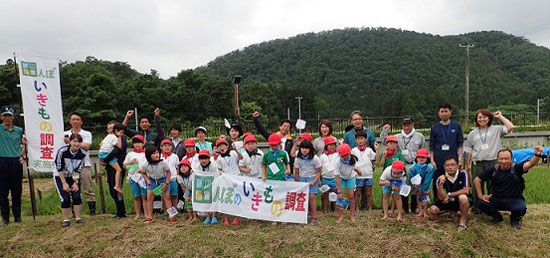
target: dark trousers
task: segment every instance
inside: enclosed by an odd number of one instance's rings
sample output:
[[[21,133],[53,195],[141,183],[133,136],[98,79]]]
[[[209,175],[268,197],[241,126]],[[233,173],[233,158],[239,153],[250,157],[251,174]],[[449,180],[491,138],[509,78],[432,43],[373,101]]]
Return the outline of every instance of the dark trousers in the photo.
[[[15,218],[17,219],[21,217],[21,206],[22,184],[22,177],[23,175],[22,166],[19,161],[19,158],[8,158],[0,157],[0,208],[3,220],[9,221],[9,201],[8,197],[11,191],[12,209]]]
[[[492,197],[489,202],[487,202],[480,200],[478,203],[478,208],[485,213],[492,217],[501,217],[500,210],[511,211],[510,220],[516,220],[520,218],[525,215],[527,210],[526,205],[524,199],[520,198],[500,198]]]
[[[434,172],[434,174],[432,180],[432,193],[433,191],[434,195],[437,195],[437,190],[436,181],[440,176],[445,174],[445,171],[443,166],[440,166],[438,165]]]
[[[111,167],[112,166],[107,165],[106,167],[107,175],[107,179],[109,187],[109,192],[115,203],[116,208],[117,212],[116,214],[120,217],[124,217],[125,215],[125,208],[123,195],[114,190],[115,184],[115,180],[116,170]],[[124,169],[121,174],[120,182],[122,187],[124,181],[124,176],[125,174]]]

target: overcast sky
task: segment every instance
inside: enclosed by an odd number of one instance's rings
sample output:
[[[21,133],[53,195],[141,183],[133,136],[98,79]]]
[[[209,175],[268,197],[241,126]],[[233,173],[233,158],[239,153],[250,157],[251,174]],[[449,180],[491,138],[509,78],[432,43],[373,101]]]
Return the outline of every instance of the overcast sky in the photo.
[[[2,0],[0,16],[0,62],[4,62],[13,51],[57,58],[71,62],[90,56],[111,61],[124,61],[140,72],[148,72],[152,69],[159,71],[162,78],[174,76],[181,70],[204,65],[216,57],[249,45],[279,38],[287,38],[298,34],[349,27],[390,27],[442,35],[452,35],[484,30],[498,30],[525,37],[535,44],[550,48],[550,0],[519,0],[515,1],[493,0],[488,1],[476,0],[447,1],[443,0],[382,0],[378,1],[290,0],[189,1],[183,0],[164,1],[156,0],[98,0],[90,1],[68,0],[33,1],[29,0]]]

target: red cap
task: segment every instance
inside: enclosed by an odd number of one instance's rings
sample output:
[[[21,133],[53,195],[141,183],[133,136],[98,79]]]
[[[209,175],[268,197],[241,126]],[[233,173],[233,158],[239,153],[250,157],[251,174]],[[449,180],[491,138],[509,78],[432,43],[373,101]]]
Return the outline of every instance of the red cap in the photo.
[[[427,158],[429,157],[429,153],[427,149],[418,149],[416,155],[418,157],[423,157]]]
[[[389,135],[388,137],[387,135],[386,142],[398,142],[397,137],[394,135]]]
[[[207,156],[210,157],[210,153],[209,150],[205,149],[201,150],[199,152],[199,157],[203,156]]]
[[[220,144],[224,144],[229,145],[228,141],[224,138],[221,138],[217,140],[215,144],[215,146],[219,146]]]
[[[246,132],[242,135],[243,137],[243,139],[250,135],[254,135],[252,134],[254,133]]]
[[[165,144],[169,144],[172,145],[172,143],[170,139],[165,139],[161,141],[161,146]]]
[[[184,146],[187,147],[191,147],[195,146],[195,140],[192,138],[188,138],[190,139],[186,139],[184,142]]]
[[[268,144],[271,145],[279,145],[281,142],[281,137],[279,135],[275,134],[271,134],[268,138]]]
[[[338,147],[338,154],[339,156],[343,156],[347,155],[351,153],[351,149],[349,145],[347,144],[343,144]]]
[[[257,141],[256,137],[252,134],[247,135],[244,139],[244,142],[245,144],[249,142],[257,142]]]
[[[133,135],[132,139],[137,139],[141,141],[143,143],[145,143],[145,137],[142,135],[139,134],[134,136]]]
[[[309,133],[305,132],[306,133],[302,133],[300,136],[300,138],[301,138],[308,141],[312,142],[313,141],[313,137]]]
[[[179,163],[179,166],[183,165],[187,165],[187,166],[191,167],[191,165],[190,161],[186,158],[182,159]]]
[[[336,139],[335,141],[334,137],[329,137],[331,136],[327,137],[324,140],[324,142],[325,146],[331,144],[336,144]]]
[[[394,160],[396,161],[393,161],[392,165],[392,169],[395,170],[399,171],[403,171],[405,166],[404,162],[403,162],[399,160]]]

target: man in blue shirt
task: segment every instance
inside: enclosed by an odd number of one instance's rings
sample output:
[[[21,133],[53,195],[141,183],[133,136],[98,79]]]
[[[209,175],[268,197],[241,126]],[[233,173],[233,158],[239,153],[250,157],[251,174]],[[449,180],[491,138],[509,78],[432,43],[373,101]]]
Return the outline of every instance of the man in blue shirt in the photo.
[[[3,221],[6,226],[9,222],[10,213],[9,208],[9,201],[8,196],[11,191],[12,203],[12,209],[15,222],[21,222],[21,205],[22,183],[22,164],[24,160],[22,156],[23,151],[21,147],[24,143],[23,133],[23,129],[17,126],[13,125],[14,113],[14,109],[9,106],[2,106],[0,109],[0,115],[3,123],[0,126],[0,209]]]
[[[436,193],[437,189],[435,183],[436,179],[445,173],[444,167],[444,160],[450,156],[458,158],[459,167],[462,168],[462,156],[463,142],[464,140],[461,126],[457,122],[451,121],[452,109],[451,104],[445,103],[438,107],[438,114],[440,121],[432,126],[430,134],[430,157],[432,157],[431,163],[436,170],[433,179],[433,192]]]
[[[364,131],[367,135],[367,144],[371,149],[375,151],[375,145],[376,139],[373,132],[363,126],[363,115],[361,111],[353,111],[350,116],[353,127],[351,130],[347,131],[344,135],[343,143],[348,144],[352,149],[357,146],[355,135],[356,131]]]

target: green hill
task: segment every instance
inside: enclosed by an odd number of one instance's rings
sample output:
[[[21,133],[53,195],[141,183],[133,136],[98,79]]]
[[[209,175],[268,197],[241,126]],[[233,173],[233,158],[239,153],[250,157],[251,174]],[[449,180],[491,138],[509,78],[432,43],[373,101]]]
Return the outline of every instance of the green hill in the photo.
[[[419,114],[434,110],[443,99],[462,109],[464,105],[465,80],[464,75],[465,51],[459,44],[476,44],[471,52],[470,89],[470,110],[491,106],[522,104],[535,105],[537,97],[547,96],[550,88],[550,50],[533,44],[526,39],[496,31],[472,33],[454,36],[442,36],[385,28],[351,28],[347,29],[302,34],[288,39],[279,39],[252,45],[217,58],[196,70],[221,77],[240,73],[245,79],[264,83],[284,85],[287,89],[306,89],[294,91],[304,97],[304,112],[314,114],[319,111],[322,116],[345,116],[353,109],[360,109],[371,115],[385,115]],[[294,95],[289,99],[295,107]],[[247,91],[247,85],[243,82],[243,91]]]

